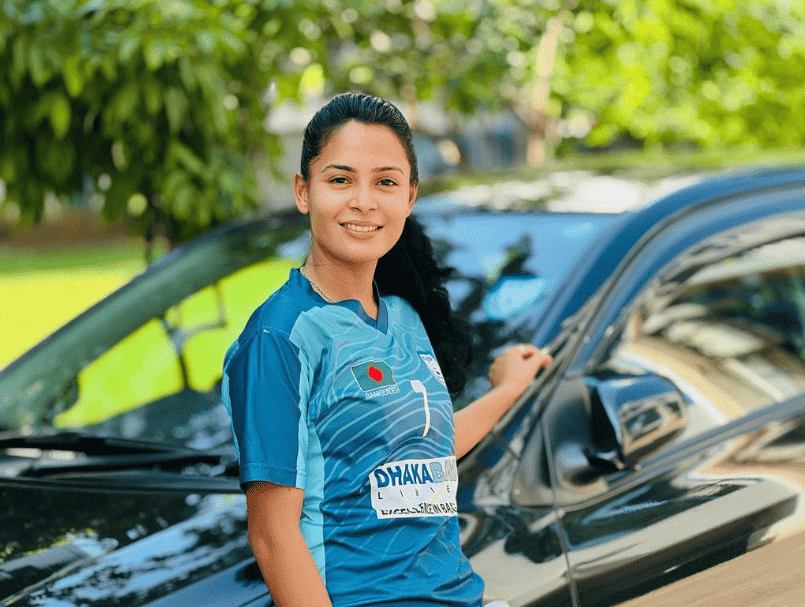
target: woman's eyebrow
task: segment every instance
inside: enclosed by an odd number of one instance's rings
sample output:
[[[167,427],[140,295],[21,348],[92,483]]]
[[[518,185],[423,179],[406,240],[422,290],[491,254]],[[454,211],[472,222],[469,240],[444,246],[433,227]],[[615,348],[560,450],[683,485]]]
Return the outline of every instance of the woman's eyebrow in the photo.
[[[321,171],[322,173],[327,170],[330,169],[340,170],[354,173],[356,170],[352,167],[345,165],[330,164],[324,167]],[[377,173],[389,171],[397,171],[401,173],[405,172],[401,168],[393,166],[387,166],[385,167],[380,167],[372,169],[372,173]]]
[[[329,169],[343,170],[349,172],[356,172],[354,168],[346,165],[342,165],[330,164],[321,169],[321,173]]]

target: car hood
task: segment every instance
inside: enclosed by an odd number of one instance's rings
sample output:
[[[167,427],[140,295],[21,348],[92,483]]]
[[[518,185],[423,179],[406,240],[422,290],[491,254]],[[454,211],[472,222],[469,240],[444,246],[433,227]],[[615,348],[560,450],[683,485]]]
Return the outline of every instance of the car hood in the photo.
[[[267,592],[256,570],[247,538],[245,497],[241,494],[228,494],[177,492],[91,491],[34,482],[3,481],[0,485],[0,500],[4,505],[3,523],[0,527],[0,557],[0,600],[3,604],[48,606],[125,604],[130,606],[156,604],[169,595],[175,601],[177,594],[221,576],[233,578],[226,585],[230,605],[243,604]],[[194,604],[215,604],[202,601]]]

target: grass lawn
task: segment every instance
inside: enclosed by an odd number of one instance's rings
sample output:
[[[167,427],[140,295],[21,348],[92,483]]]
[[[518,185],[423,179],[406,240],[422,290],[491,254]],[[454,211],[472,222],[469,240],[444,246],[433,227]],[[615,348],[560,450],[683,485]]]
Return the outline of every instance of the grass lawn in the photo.
[[[0,346],[0,369],[84,310],[144,270],[145,264],[140,248],[134,242],[123,242],[110,245],[41,251],[23,250],[0,250]]]

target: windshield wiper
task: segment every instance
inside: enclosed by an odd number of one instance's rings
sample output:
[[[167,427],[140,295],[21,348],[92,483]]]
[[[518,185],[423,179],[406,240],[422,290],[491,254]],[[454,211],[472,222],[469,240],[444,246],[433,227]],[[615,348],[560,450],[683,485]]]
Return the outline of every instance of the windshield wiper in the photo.
[[[77,473],[84,473],[97,471],[124,470],[136,468],[180,468],[195,464],[206,464],[214,466],[225,465],[233,459],[229,454],[217,453],[199,453],[161,453],[96,456],[82,457],[71,461],[47,460],[36,460],[18,475],[24,477],[39,477],[51,475]]]
[[[27,435],[16,433],[0,433],[0,450],[9,449],[35,449],[57,451],[73,451],[90,455],[104,455],[125,454],[195,452],[195,450],[179,445],[173,445],[165,442],[123,438],[89,434],[73,431],[33,434]]]
[[[17,477],[39,477],[74,473],[103,472],[141,468],[177,469],[196,464],[206,464],[228,473],[235,463],[234,451],[223,450],[213,451],[200,451],[186,447],[151,441],[89,435],[73,432],[67,432],[48,435],[12,436],[0,437],[0,449],[8,455],[31,460],[17,473]]]

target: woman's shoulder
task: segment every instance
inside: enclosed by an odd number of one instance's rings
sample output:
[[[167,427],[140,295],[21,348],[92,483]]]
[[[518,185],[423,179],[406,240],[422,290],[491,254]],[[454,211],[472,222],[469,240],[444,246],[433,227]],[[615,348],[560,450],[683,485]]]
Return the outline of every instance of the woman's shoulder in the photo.
[[[333,309],[337,311],[342,309],[332,306],[323,306],[322,302],[311,296],[300,282],[298,271],[292,271],[290,278],[255,310],[247,322],[241,334],[241,340],[248,339],[257,334],[269,333],[278,338],[289,342],[298,348],[312,351],[314,343],[325,342],[333,329],[333,325],[343,314],[334,314]]]
[[[388,311],[390,322],[412,323],[413,322],[421,324],[421,320],[417,312],[407,300],[397,295],[384,295],[383,300]]]
[[[290,279],[289,279],[253,311],[243,330],[242,335],[248,335],[261,332],[267,332],[289,337],[301,314],[311,307],[311,303]]]

